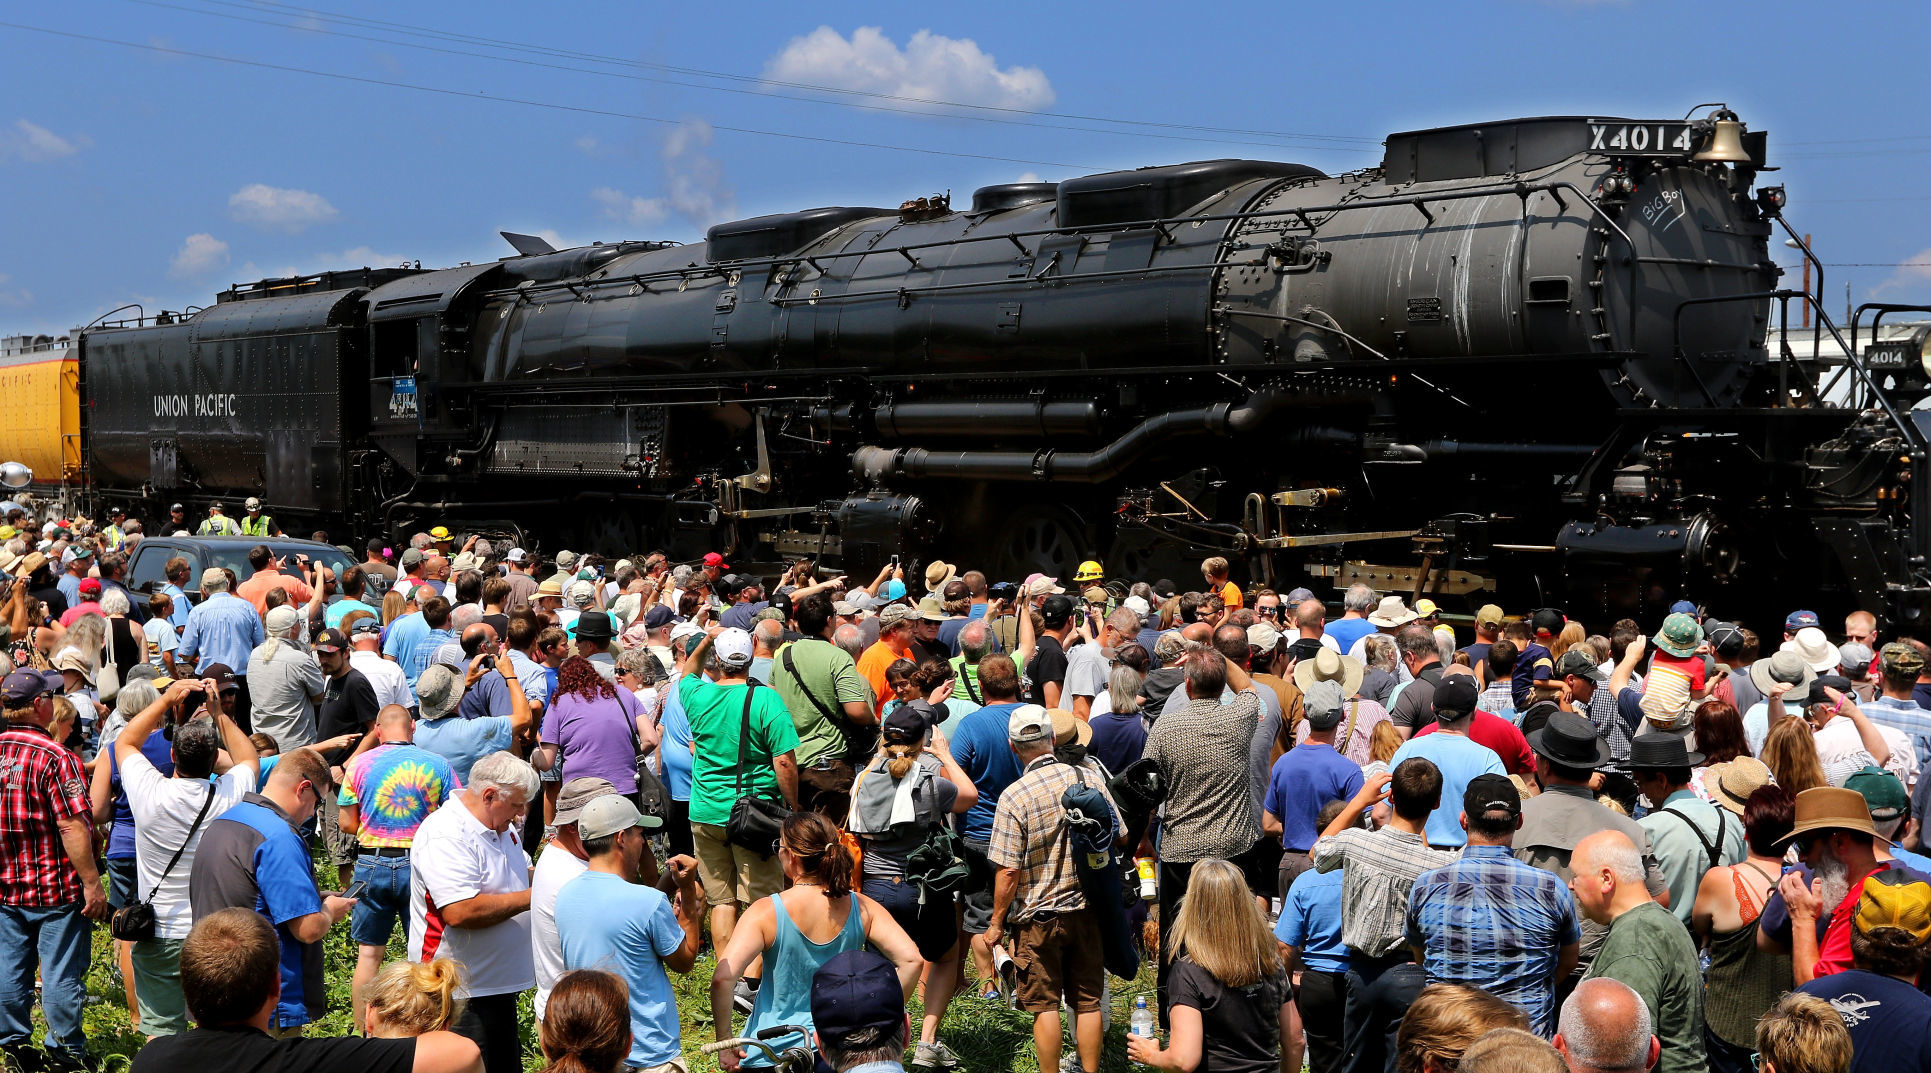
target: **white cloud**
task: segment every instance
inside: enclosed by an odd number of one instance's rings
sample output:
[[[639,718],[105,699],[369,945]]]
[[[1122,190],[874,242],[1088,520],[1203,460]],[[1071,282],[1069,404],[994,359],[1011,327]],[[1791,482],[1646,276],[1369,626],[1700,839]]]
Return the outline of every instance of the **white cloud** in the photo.
[[[767,80],[800,83],[934,101],[1029,109],[1048,106],[1056,99],[1049,80],[1040,68],[1014,66],[1003,69],[971,39],[946,37],[922,29],[913,34],[902,49],[877,27],[858,27],[848,40],[829,26],[821,26],[810,34],[792,39],[766,66],[762,75]]]
[[[325,198],[306,190],[277,188],[260,182],[245,186],[230,196],[228,203],[231,215],[235,220],[266,229],[297,233],[313,225],[329,221],[339,216],[337,211]]]
[[[1016,183],[1037,183],[1041,181],[1040,177],[1036,172],[1028,171],[1023,173],[1013,181]]]
[[[605,218],[636,226],[655,224],[665,219],[668,214],[668,205],[664,198],[647,198],[628,195],[612,187],[602,186],[590,191],[590,198],[599,205]]]
[[[573,141],[574,147],[586,155],[593,155],[599,148],[599,141],[594,136],[584,135],[577,138]]]
[[[177,278],[191,278],[203,276],[215,269],[226,265],[229,260],[229,245],[206,232],[189,235],[171,261],[170,273]]]
[[[713,139],[713,131],[709,123],[701,119],[690,119],[672,129],[665,141],[663,156],[668,200],[671,208],[698,227],[705,227],[736,215],[735,193],[725,179],[722,163],[706,152]]]
[[[1873,298],[1889,293],[1902,292],[1918,293],[1931,285],[1931,248],[1901,259],[1904,267],[1899,267],[1884,281],[1872,289],[1870,293]]]
[[[18,118],[10,129],[0,131],[0,159],[14,158],[31,163],[44,163],[75,155],[92,143],[85,135],[61,136],[24,118]]]

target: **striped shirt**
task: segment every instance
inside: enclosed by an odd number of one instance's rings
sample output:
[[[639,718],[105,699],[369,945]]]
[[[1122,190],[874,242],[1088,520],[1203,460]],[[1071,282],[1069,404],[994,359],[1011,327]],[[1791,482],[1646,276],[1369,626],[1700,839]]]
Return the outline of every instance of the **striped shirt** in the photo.
[[[1553,1034],[1555,972],[1560,948],[1580,942],[1580,929],[1573,898],[1562,879],[1550,873],[1515,860],[1508,846],[1470,845],[1458,861],[1419,876],[1410,894],[1406,918],[1406,942],[1421,950],[1429,982],[1459,983],[1483,989],[1520,1007],[1530,1018],[1532,1030],[1546,1038]]]
[[[1406,919],[1411,889],[1421,874],[1455,862],[1460,851],[1431,849],[1422,836],[1388,827],[1373,832],[1354,827],[1317,841],[1311,852],[1312,864],[1321,873],[1344,868],[1342,899],[1342,940],[1345,946],[1370,958],[1382,958],[1401,947],[1407,935]]]

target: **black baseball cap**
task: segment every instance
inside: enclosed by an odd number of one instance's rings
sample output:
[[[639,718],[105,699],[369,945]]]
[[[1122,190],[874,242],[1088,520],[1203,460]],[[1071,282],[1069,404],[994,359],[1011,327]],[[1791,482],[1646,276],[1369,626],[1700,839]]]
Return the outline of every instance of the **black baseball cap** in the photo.
[[[1559,634],[1566,624],[1566,618],[1560,610],[1545,608],[1534,612],[1531,617],[1532,629],[1537,633]]]
[[[1055,594],[1047,597],[1041,608],[1041,613],[1044,624],[1048,629],[1056,629],[1065,625],[1070,618],[1074,608],[1074,603],[1071,597],[1063,594]]]
[[[824,1040],[842,1051],[877,1048],[908,1024],[903,994],[892,964],[876,952],[860,949],[836,954],[814,973],[808,1005],[815,1029]]]
[[[1463,797],[1463,812],[1470,817],[1479,817],[1492,812],[1505,812],[1512,818],[1521,816],[1522,806],[1520,791],[1512,780],[1505,776],[1491,773],[1485,773],[1477,776],[1467,784]]]
[[[324,630],[315,637],[311,648],[318,652],[338,652],[348,649],[350,645],[348,639],[340,629],[330,628]]]
[[[1436,687],[1433,696],[1433,709],[1438,718],[1459,719],[1476,710],[1479,694],[1472,676],[1461,674],[1443,677]]]

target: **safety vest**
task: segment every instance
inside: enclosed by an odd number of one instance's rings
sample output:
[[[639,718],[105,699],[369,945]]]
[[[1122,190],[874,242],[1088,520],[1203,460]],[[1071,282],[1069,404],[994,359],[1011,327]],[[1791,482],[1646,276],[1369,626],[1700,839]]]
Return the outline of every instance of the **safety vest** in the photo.
[[[202,522],[198,530],[198,535],[240,535],[240,530],[234,520],[224,515],[211,516]]]
[[[103,529],[101,534],[105,542],[106,550],[118,550],[125,542],[125,535],[119,527],[111,525]]]
[[[257,517],[243,517],[240,522],[242,535],[265,536],[272,535],[273,526],[271,517],[264,514]]]

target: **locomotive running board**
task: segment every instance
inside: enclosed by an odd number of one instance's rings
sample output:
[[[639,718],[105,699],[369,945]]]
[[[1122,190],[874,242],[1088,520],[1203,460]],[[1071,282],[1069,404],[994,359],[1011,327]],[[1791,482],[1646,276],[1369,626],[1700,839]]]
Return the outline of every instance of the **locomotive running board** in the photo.
[[[1307,564],[1306,569],[1310,575],[1332,578],[1334,587],[1340,591],[1355,583],[1363,583],[1379,591],[1416,590],[1418,586],[1425,595],[1460,595],[1479,590],[1494,591],[1497,587],[1496,579],[1460,570],[1430,569],[1425,574],[1419,568],[1390,566],[1351,561],[1337,566],[1317,563]]]

